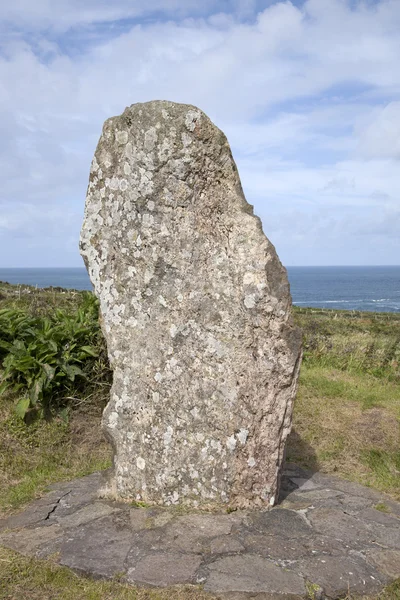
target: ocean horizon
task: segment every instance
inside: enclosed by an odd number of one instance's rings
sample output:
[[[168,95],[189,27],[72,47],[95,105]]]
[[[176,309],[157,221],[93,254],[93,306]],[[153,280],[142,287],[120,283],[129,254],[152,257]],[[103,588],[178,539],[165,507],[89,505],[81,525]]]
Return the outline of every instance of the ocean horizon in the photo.
[[[318,308],[326,308],[376,312],[400,312],[400,266],[286,266],[294,305]],[[80,290],[91,290],[92,286],[85,268],[81,267],[66,268],[0,268],[0,281],[16,285],[31,285],[39,288],[52,287],[59,287]]]

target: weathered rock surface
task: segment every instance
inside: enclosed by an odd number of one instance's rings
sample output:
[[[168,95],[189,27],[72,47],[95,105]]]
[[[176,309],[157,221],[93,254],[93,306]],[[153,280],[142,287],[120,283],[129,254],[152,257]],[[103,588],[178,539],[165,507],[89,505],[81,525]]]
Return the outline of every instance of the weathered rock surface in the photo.
[[[103,326],[114,376],[110,403],[105,410],[103,424],[115,450],[112,489],[116,496],[165,505],[176,504],[205,507],[227,504],[237,507],[274,505],[278,492],[279,475],[290,426],[301,352],[300,332],[292,325],[290,313],[291,301],[287,275],[244,195],[226,137],[198,108],[161,101],[132,105],[120,116],[106,120],[93,160],[81,238],[81,251],[102,310]]]
[[[211,594],[225,600],[285,600],[343,598],[347,593],[365,595],[378,593],[384,585],[400,575],[400,505],[377,492],[324,475],[307,473],[293,466],[284,472],[280,505],[267,513],[253,510],[209,513],[189,512],[182,514],[181,509],[160,507],[136,508],[124,503],[98,499],[96,490],[102,483],[102,476],[98,474],[62,484],[41,500],[35,502],[21,513],[0,522],[0,544],[30,556],[43,557],[58,555],[61,564],[95,577],[120,577],[133,585],[162,587],[178,585],[201,585]],[[376,506],[385,507],[387,514],[376,510]]]

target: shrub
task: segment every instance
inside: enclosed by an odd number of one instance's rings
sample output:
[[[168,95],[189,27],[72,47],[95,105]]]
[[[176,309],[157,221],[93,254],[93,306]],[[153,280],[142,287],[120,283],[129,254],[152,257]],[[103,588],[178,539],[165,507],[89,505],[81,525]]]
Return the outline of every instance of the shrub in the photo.
[[[96,369],[95,364],[104,353],[104,344],[100,329],[98,317],[98,304],[96,299],[91,293],[84,293],[79,307],[72,312],[65,309],[56,309],[48,315],[33,316],[24,308],[7,308],[0,310],[0,360],[2,364],[2,382],[0,386],[0,394],[8,388],[19,393],[19,400],[16,406],[17,413],[22,417],[33,411],[47,417],[53,408],[59,407],[67,399],[87,386],[87,380]]]

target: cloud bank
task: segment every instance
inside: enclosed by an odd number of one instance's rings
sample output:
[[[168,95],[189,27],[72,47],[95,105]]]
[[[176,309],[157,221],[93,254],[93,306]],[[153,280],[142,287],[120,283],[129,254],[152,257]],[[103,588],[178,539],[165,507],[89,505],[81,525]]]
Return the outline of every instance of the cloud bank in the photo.
[[[397,65],[400,54],[400,3],[396,0],[367,1],[333,0],[310,0],[299,2],[149,0],[145,3],[133,0],[57,0],[17,0],[0,7],[0,178],[0,266],[81,266],[77,247],[90,163],[104,119],[122,112],[126,105],[152,99],[166,99],[198,105],[224,130],[230,140],[247,198],[262,219],[265,232],[275,244],[284,264],[400,264],[400,71]]]

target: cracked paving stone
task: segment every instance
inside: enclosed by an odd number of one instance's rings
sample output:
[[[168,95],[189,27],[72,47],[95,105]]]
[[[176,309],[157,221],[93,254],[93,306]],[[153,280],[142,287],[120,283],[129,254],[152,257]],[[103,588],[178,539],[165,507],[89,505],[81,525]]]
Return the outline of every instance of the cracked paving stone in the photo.
[[[50,525],[52,526],[27,529],[25,529],[0,535],[0,544],[8,548],[27,556],[44,557],[54,553],[59,547],[63,534],[62,528],[57,525]]]
[[[210,550],[211,554],[220,554],[241,552],[245,550],[245,547],[241,544],[239,540],[230,535],[222,536],[213,539],[210,543]]]
[[[204,513],[206,514],[190,514],[178,517],[174,521],[170,526],[170,531],[175,534],[186,534],[190,532],[195,532],[201,535],[205,535],[209,537],[215,537],[219,535],[226,535],[230,533],[234,524],[238,523],[240,520],[240,513],[232,513],[231,515],[211,514]]]
[[[314,473],[311,478],[317,483],[321,482],[322,486],[326,488],[339,490],[349,496],[357,496],[377,502],[381,501],[383,494],[370,488],[365,487],[359,484],[346,480],[335,477],[328,476],[321,473]]]
[[[286,561],[295,561],[301,558],[310,557],[317,555],[339,555],[343,554],[343,544],[332,539],[318,535],[312,535],[298,539],[289,539],[280,537],[276,535],[260,534],[251,534],[244,537],[244,544],[248,552],[255,553],[275,561],[285,562]]]
[[[400,527],[400,520],[397,516],[382,512],[373,508],[367,508],[367,509],[360,511],[358,515],[358,518],[362,519],[369,523],[375,524],[375,523],[389,527]]]
[[[231,531],[234,523],[237,523],[240,518],[236,514],[228,515],[200,514],[180,516],[166,526],[165,533],[165,540],[170,547],[181,552],[205,553],[210,552],[211,539],[222,535],[228,535]]]
[[[45,497],[35,501],[26,508],[23,512],[12,515],[4,519],[0,520],[0,531],[7,529],[17,529],[23,527],[28,527],[34,525],[48,525],[47,521],[49,516],[58,506],[60,499],[60,492],[51,492],[45,496]]]
[[[70,528],[77,527],[89,522],[112,514],[121,512],[121,508],[111,506],[100,502],[96,502],[90,505],[87,505],[73,513],[68,514],[60,517],[55,514],[55,519],[63,528]]]
[[[336,502],[330,501],[327,505],[334,507],[336,503],[336,507],[345,512],[353,515],[357,515],[363,510],[369,508],[373,505],[373,501],[371,499],[363,498],[356,496],[348,496],[342,493],[336,500]]]
[[[113,514],[90,522],[68,531],[60,551],[60,564],[67,566],[77,571],[101,577],[111,577],[124,571],[124,563],[132,543],[132,534],[129,524],[129,515]]]
[[[154,528],[163,527],[173,520],[177,516],[171,512],[165,510],[161,510],[161,511],[149,516],[148,522],[148,526]]]
[[[299,538],[303,536],[309,536],[312,530],[303,515],[287,509],[278,508],[274,510],[266,512],[253,512],[249,514],[248,524],[258,532],[276,535],[283,538]]]
[[[334,508],[317,508],[309,512],[308,517],[316,532],[329,536],[336,540],[340,540],[346,544],[348,544],[355,548],[363,547],[366,544],[370,544],[374,542],[374,536],[366,524],[355,517],[347,514],[342,510]]]
[[[319,490],[322,488],[322,484],[314,482],[311,478],[292,477],[291,480],[296,486],[299,492],[306,491],[312,491]]]
[[[382,499],[391,513],[377,511],[369,489],[363,498],[358,487],[356,496],[332,488],[332,478],[326,476],[326,486],[319,490],[289,492],[282,506],[267,512],[247,511],[231,513],[189,513],[178,515],[173,509],[149,508],[135,508],[116,502],[99,499],[95,486],[105,479],[99,474],[61,485],[17,514],[4,521],[18,529],[3,531],[0,535],[0,544],[29,556],[46,557],[57,552],[62,564],[89,575],[112,578],[117,573],[129,572],[128,581],[151,586],[161,586],[190,583],[204,583],[207,590],[229,600],[296,600],[304,594],[303,579],[322,586],[330,597],[337,597],[348,592],[370,595],[380,591],[385,584],[400,576],[400,503]],[[314,494],[315,507],[307,510],[289,510],[287,502],[298,505],[302,498],[309,502]]]
[[[304,595],[291,594],[271,593],[256,593],[234,592],[230,592],[226,593],[218,593],[218,600],[304,600]]]
[[[336,557],[327,556],[323,558],[317,558],[300,561],[295,571],[300,571],[307,580],[322,587],[324,591],[329,597],[336,598],[342,595],[347,594],[350,589],[352,593],[364,594],[377,592],[382,589],[383,585],[387,583],[388,578],[369,565],[360,556],[348,556]]]
[[[400,549],[400,526],[393,527],[389,527],[377,524],[373,525],[369,522],[369,527],[371,528],[374,538],[374,542],[378,545],[392,549]]]
[[[251,593],[256,592],[274,593],[300,595],[305,593],[305,586],[302,577],[292,571],[285,570],[265,558],[255,555],[240,555],[220,558],[208,566],[210,573],[204,586],[205,590],[212,593],[241,592]]]
[[[379,571],[387,575],[392,578],[400,578],[400,551],[388,550],[373,550],[367,553],[367,561],[377,567]]]
[[[50,525],[57,512],[57,516],[70,513],[75,511],[77,506],[83,506],[91,503],[97,499],[99,487],[105,482],[105,474],[97,472],[88,476],[72,481],[63,482],[49,486],[50,492],[41,498],[33,502],[21,512],[10,516],[0,520],[0,531],[7,529],[14,529],[36,525],[41,525],[45,526]]]
[[[57,516],[64,516],[76,511],[79,508],[91,504],[99,499],[99,491],[105,483],[105,474],[96,472],[86,477],[78,479],[76,484],[73,482],[67,482],[60,484],[59,488],[56,486],[49,486],[55,488],[56,492],[58,490],[62,497],[59,502],[56,510]],[[64,493],[66,491],[69,493]]]
[[[61,492],[61,496],[66,490],[72,490],[72,497],[81,494],[90,495],[92,499],[97,498],[99,490],[105,482],[109,472],[109,469],[100,472],[98,471],[84,477],[72,480],[51,484],[47,487],[53,492]]]
[[[156,554],[151,554],[140,559],[136,565],[128,569],[127,576],[127,580],[132,583],[141,584],[146,584],[161,587],[189,583],[195,583],[195,574],[202,561],[201,557],[193,554],[171,553],[165,554],[161,552]]]
[[[144,508],[135,508],[130,508],[130,522],[131,530],[135,532],[144,529],[149,526],[151,522],[150,511]]]

